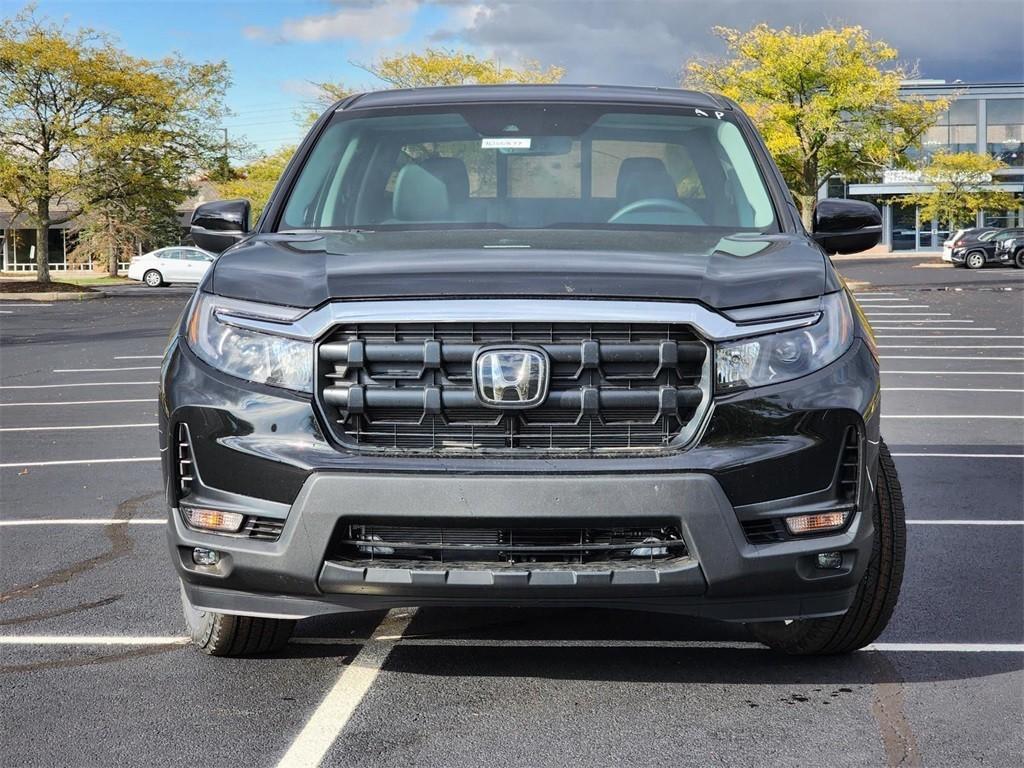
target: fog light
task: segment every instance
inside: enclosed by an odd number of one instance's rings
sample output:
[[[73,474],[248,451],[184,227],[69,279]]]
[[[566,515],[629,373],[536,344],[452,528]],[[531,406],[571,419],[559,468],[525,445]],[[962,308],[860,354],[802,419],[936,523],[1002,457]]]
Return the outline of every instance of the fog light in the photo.
[[[216,551],[200,547],[196,547],[193,551],[192,557],[194,564],[202,566],[212,566],[217,564],[220,559],[220,554]]]
[[[842,528],[846,521],[848,513],[844,511],[832,512],[797,516],[785,518],[786,524],[790,532],[795,535],[824,532]]]
[[[221,511],[202,508],[183,507],[182,511],[186,521],[192,528],[225,532],[237,532],[241,527],[244,521],[244,517],[241,513]]]
[[[817,562],[816,567],[819,569],[840,569],[842,566],[842,552],[822,552],[817,555]]]

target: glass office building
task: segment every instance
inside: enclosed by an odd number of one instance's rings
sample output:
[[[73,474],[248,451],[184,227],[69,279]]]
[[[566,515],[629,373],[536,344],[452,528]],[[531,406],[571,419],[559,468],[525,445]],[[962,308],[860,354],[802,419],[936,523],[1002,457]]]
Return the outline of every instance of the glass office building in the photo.
[[[916,164],[925,165],[936,152],[975,152],[999,158],[1007,166],[992,179],[996,185],[1015,194],[1019,204],[1010,210],[979,211],[975,224],[979,226],[1024,226],[1024,83],[967,84],[938,81],[914,81],[904,84],[903,93],[930,98],[953,98],[949,108],[923,138],[921,150],[912,153]],[[918,172],[903,170],[884,171],[881,181],[840,185],[847,196],[872,201],[883,211],[883,245],[895,250],[939,250],[950,232],[934,220],[923,220],[916,206],[901,205],[897,201],[900,195],[927,190]],[[831,183],[821,194],[835,194],[839,189]]]

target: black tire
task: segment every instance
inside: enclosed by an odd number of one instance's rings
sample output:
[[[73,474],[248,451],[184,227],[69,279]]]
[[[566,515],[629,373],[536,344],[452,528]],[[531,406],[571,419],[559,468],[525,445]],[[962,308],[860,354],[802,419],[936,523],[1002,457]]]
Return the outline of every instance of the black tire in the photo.
[[[964,261],[964,266],[968,269],[981,269],[985,264],[985,255],[983,251],[973,251],[966,254]]]
[[[163,280],[161,273],[157,270],[151,269],[145,272],[143,276],[143,282],[148,286],[153,288],[165,286],[166,284]]]
[[[274,619],[200,611],[191,604],[182,585],[181,596],[185,618],[194,645],[202,652],[212,656],[229,657],[258,655],[281,650],[286,646],[296,624],[294,620]]]
[[[898,476],[887,446],[881,442],[873,514],[875,533],[871,557],[850,609],[842,616],[781,622],[756,623],[748,625],[756,639],[774,649],[793,655],[825,655],[849,653],[870,644],[881,634],[891,617],[898,599],[904,571],[906,548],[905,510]]]
[[[1024,269],[1024,248],[1021,248],[1014,254],[1013,265],[1016,268],[1020,269]]]

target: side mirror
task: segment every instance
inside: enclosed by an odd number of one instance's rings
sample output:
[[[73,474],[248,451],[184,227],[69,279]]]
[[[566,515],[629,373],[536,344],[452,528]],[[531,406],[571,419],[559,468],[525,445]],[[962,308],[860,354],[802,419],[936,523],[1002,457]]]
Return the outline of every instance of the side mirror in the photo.
[[[219,254],[248,234],[251,205],[248,200],[238,199],[209,202],[199,205],[192,214],[190,234],[197,246],[214,254]]]
[[[820,200],[815,208],[813,220],[813,237],[829,255],[861,252],[873,247],[880,241],[882,233],[882,221],[881,212],[872,204],[864,201],[835,198]]]

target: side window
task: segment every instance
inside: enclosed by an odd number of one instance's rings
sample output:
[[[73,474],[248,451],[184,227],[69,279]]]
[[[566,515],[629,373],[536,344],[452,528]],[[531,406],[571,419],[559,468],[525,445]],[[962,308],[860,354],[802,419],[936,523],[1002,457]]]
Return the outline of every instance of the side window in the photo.
[[[582,182],[581,159],[581,143],[573,140],[571,150],[567,154],[549,155],[508,155],[508,197],[513,198],[565,198],[580,199]]]
[[[179,252],[181,252],[187,259],[195,261],[205,261],[207,257],[203,253],[197,250],[191,249],[183,250]]]
[[[178,260],[180,258],[179,249],[174,249],[169,248],[159,251],[157,254],[158,258],[166,260],[170,259],[174,260]]]
[[[593,153],[591,195],[597,198],[615,198],[619,174],[623,160],[630,158],[653,158],[661,161],[675,185],[677,194],[681,199],[706,198],[703,184],[687,148],[680,144],[671,144],[655,142],[597,139],[591,144]]]

